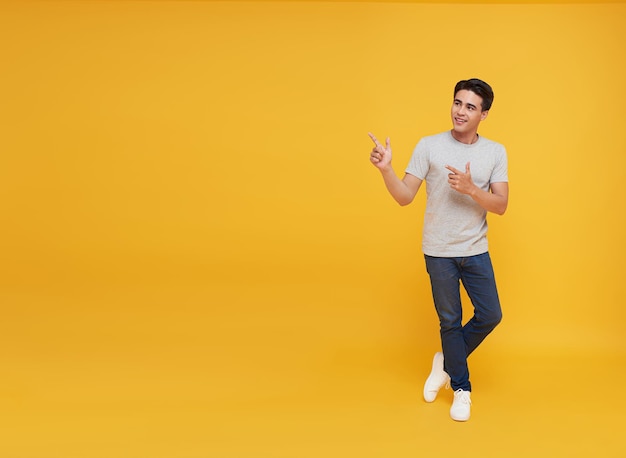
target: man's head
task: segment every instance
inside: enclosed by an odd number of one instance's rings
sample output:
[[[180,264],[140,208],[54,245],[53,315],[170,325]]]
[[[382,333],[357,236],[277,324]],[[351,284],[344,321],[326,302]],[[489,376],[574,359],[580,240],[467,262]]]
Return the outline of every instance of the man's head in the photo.
[[[471,78],[473,79],[459,81],[456,85],[454,91],[454,95],[456,98],[457,93],[462,90],[467,90],[472,92],[481,97],[482,101],[481,105],[482,111],[488,111],[491,107],[494,97],[493,91],[489,84],[477,78]]]
[[[478,79],[471,79],[458,82],[456,86],[451,111],[451,117],[453,125],[452,134],[455,139],[463,143],[473,143],[478,140],[477,132],[480,122],[486,119],[493,99],[493,93],[489,85]]]

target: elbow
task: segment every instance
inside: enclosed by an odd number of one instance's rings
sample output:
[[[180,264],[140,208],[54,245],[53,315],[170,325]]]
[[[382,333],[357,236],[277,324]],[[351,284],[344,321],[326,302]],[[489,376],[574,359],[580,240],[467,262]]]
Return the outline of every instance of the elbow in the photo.
[[[494,209],[493,212],[501,216],[506,212],[508,205],[508,196],[502,196],[502,198],[497,201]]]
[[[496,209],[495,213],[501,216],[505,213],[507,209],[507,205],[506,204],[501,207],[497,209]]]
[[[413,202],[416,195],[416,193],[407,192],[396,196],[395,197],[396,202],[402,207],[407,206]]]

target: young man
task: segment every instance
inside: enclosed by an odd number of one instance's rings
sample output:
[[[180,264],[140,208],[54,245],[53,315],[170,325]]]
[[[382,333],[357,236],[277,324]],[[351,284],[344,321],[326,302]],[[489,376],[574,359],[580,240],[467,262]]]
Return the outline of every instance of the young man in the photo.
[[[370,154],[370,161],[381,173],[387,190],[401,206],[412,202],[422,183],[426,181],[427,202],[424,219],[422,247],[431,284],[435,308],[439,318],[442,352],[435,353],[431,372],[424,385],[424,400],[433,402],[442,386],[449,384],[454,389],[454,400],[450,410],[451,418],[457,421],[466,421],[470,418],[471,390],[467,358],[502,319],[502,315],[492,266],[488,251],[486,213],[491,212],[501,215],[505,212],[508,202],[508,183],[507,156],[504,146],[478,135],[479,123],[487,118],[493,99],[493,92],[489,84],[477,79],[459,81],[455,87],[451,110],[452,130],[422,138],[416,146],[402,180],[397,176],[391,164],[392,155],[389,138],[383,146],[373,134],[369,134],[375,145]],[[459,282],[463,283],[474,308],[474,316],[463,326]]]

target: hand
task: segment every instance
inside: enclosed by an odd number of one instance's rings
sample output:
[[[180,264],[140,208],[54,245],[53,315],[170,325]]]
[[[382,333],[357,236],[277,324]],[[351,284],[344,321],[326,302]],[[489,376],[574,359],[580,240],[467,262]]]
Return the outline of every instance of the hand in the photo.
[[[448,174],[448,182],[451,188],[463,194],[469,195],[473,193],[476,187],[472,180],[471,176],[470,167],[470,163],[468,162],[465,167],[465,173],[462,172],[451,166],[447,165],[446,164],[445,168],[452,172]]]
[[[391,163],[392,153],[390,145],[390,140],[388,136],[386,139],[386,146],[383,146],[372,133],[369,133],[370,139],[371,138],[375,145],[371,152],[370,156],[370,160],[374,166],[380,169],[384,169]]]

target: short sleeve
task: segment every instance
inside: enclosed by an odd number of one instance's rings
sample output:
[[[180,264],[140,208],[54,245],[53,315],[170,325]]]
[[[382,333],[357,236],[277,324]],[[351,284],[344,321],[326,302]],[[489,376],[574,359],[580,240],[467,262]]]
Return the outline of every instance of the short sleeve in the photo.
[[[430,165],[428,148],[426,146],[426,142],[422,138],[415,147],[411,158],[405,171],[405,172],[414,176],[424,181],[428,173]]]
[[[508,160],[506,150],[502,145],[498,152],[496,158],[496,162],[493,170],[490,182],[492,183],[503,182],[508,182]]]

